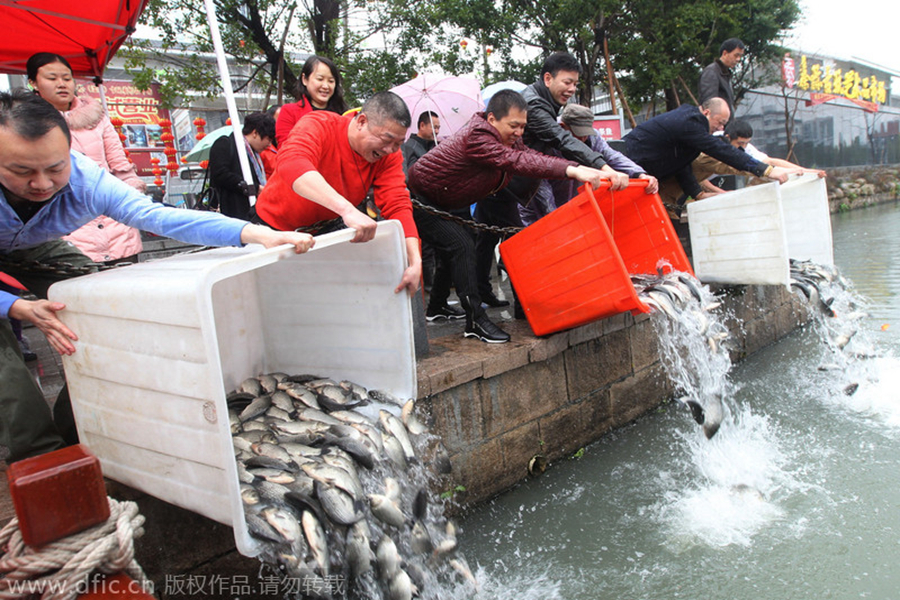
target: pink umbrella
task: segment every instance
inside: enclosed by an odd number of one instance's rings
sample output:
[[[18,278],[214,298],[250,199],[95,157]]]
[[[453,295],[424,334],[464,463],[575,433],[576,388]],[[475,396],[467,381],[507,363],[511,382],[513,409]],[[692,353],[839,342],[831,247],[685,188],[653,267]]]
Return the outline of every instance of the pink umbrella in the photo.
[[[419,76],[390,90],[404,99],[410,111],[412,122],[409,133],[413,133],[417,130],[416,123],[420,114],[426,111],[432,111],[439,115],[441,126],[439,140],[445,139],[463,127],[475,113],[484,109],[478,80],[470,77],[458,77],[427,73]]]

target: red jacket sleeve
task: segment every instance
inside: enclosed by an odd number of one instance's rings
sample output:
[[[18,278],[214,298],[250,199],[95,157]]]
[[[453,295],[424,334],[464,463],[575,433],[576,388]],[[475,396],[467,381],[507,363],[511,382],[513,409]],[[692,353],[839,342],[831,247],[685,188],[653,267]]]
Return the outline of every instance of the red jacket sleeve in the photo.
[[[409,192],[406,186],[406,178],[402,168],[403,159],[400,151],[391,154],[380,160],[373,181],[375,204],[380,208],[385,219],[395,219],[400,221],[406,238],[418,237],[417,229],[413,217]]]
[[[286,141],[293,127],[300,118],[313,111],[311,105],[308,101],[304,101],[302,106],[297,102],[284,105],[281,109],[276,125],[276,139],[280,149]]]

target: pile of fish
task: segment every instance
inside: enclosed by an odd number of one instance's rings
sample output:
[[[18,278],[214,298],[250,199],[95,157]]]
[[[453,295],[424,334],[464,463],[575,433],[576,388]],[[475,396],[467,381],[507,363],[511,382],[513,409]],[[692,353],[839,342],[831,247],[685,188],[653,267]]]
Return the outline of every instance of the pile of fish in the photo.
[[[654,275],[632,275],[631,279],[640,300],[653,309],[654,314],[665,316],[654,320],[660,352],[660,358],[666,368],[666,373],[675,385],[680,401],[689,408],[695,421],[701,425],[707,438],[712,438],[719,429],[725,414],[723,399],[726,395],[728,385],[726,376],[731,367],[730,357],[725,345],[730,333],[714,310],[722,305],[708,288],[688,273],[673,271]]]
[[[874,357],[871,350],[866,348],[847,348],[858,332],[863,319],[870,315],[864,310],[867,301],[854,291],[851,282],[841,275],[837,268],[807,261],[791,260],[790,264],[791,286],[793,290],[799,292],[813,308],[814,324],[830,352],[830,358],[819,367],[820,370],[845,370],[849,361],[853,359]],[[843,390],[846,395],[853,395],[859,387],[857,383],[849,383]]]
[[[259,558],[277,567],[285,577],[303,581],[302,596],[321,598],[351,597],[402,600],[422,595],[428,586],[438,586],[441,577],[454,577],[475,588],[475,579],[458,551],[454,525],[442,517],[443,507],[429,500],[428,488],[434,478],[424,461],[443,474],[450,471],[449,457],[438,438],[429,434],[416,414],[414,400],[405,403],[385,392],[370,391],[354,383],[315,376],[274,373],[246,379],[227,399],[243,505],[249,533],[265,547]]]

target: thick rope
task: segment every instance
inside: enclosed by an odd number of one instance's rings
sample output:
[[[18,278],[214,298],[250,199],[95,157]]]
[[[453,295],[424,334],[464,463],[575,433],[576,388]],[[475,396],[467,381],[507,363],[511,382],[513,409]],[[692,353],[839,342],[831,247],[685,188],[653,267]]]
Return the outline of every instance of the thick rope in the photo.
[[[18,527],[18,519],[13,519],[0,532],[0,547],[6,547],[7,552],[0,560],[0,600],[19,599],[39,594],[42,600],[72,600],[89,589],[88,585],[91,575],[96,571],[108,574],[124,572],[141,585],[145,591],[152,594],[152,584],[134,558],[133,540],[143,535],[144,517],[139,514],[136,503],[128,501],[120,502],[109,497],[110,517],[106,522],[37,549],[25,545]]]

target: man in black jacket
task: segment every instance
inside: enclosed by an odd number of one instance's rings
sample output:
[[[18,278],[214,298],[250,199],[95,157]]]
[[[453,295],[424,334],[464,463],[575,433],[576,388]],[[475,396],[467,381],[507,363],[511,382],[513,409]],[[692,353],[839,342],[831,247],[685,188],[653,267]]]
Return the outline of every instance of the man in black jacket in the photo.
[[[703,192],[692,171],[691,163],[703,152],[737,169],[784,183],[792,170],[771,166],[753,159],[745,153],[735,148],[722,136],[713,136],[714,132],[723,130],[730,117],[730,112],[727,103],[722,98],[712,98],[699,107],[685,104],[674,110],[657,116],[633,129],[624,139],[626,146],[625,154],[661,181],[670,177],[675,178],[685,194],[698,200],[714,195],[709,192]]]
[[[699,83],[699,97],[698,101],[702,104],[708,100],[717,97],[725,100],[733,116],[735,105],[732,83],[732,70],[741,60],[745,51],[745,46],[739,38],[731,38],[724,41],[720,47],[720,57],[710,64],[703,70]]]
[[[242,132],[253,179],[252,185],[243,181],[242,173],[233,134],[218,138],[210,149],[209,164],[210,186],[216,193],[220,212],[227,216],[249,221],[250,211],[249,197],[257,195],[259,189],[266,184],[265,172],[259,154],[270,145],[275,137],[275,119],[265,113],[258,112],[247,115],[243,125]]]

